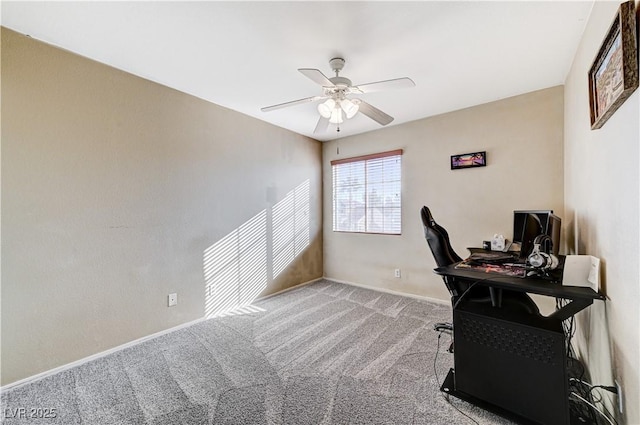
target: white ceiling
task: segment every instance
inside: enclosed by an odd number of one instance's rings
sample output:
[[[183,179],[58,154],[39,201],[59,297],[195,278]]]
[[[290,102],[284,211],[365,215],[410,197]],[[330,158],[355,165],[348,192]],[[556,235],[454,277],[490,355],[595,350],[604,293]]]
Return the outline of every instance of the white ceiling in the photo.
[[[2,25],[43,41],[298,133],[324,141],[378,129],[380,125],[361,114],[342,124],[340,134],[332,127],[322,136],[312,134],[319,116],[314,102],[265,113],[260,111],[261,107],[321,94],[321,87],[298,72],[297,68],[317,68],[331,78],[329,59],[338,56],[346,58],[346,65],[341,74],[357,84],[408,76],[416,83],[416,87],[357,96],[394,117],[394,125],[556,85],[563,84],[594,1],[514,1],[502,2],[468,1],[380,2],[376,1],[256,2],[20,2],[2,1],[1,10]]]

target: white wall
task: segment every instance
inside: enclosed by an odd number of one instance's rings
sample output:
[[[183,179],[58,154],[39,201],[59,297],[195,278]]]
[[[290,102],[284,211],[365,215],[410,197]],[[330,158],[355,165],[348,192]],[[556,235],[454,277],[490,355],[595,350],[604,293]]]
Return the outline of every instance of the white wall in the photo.
[[[47,45],[2,28],[2,384],[6,384],[204,316],[240,294],[244,301],[322,276],[321,148],[318,142]],[[178,306],[167,307],[167,294],[178,292]]]
[[[324,207],[324,263],[325,277],[446,300],[450,297],[440,278],[432,273],[435,263],[425,241],[419,211],[423,205],[429,206],[436,220],[448,230],[454,247],[461,256],[467,256],[466,247],[480,246],[495,233],[503,233],[509,240],[512,236],[513,211],[517,209],[552,209],[561,213],[563,205],[563,87],[555,87],[539,91],[327,143],[323,144]],[[402,236],[337,233],[332,231],[332,201],[331,160],[390,150],[404,148],[402,175]],[[450,170],[450,155],[487,150],[488,165],[482,168]],[[402,278],[396,279],[393,272],[395,268],[401,268]]]
[[[637,90],[599,130],[590,130],[588,83],[587,74],[618,9],[619,2],[595,2],[591,15],[565,85],[565,214],[571,227],[577,226],[577,235],[574,231],[571,236],[577,239],[577,253],[598,256],[602,262],[602,290],[607,296],[606,303],[596,302],[592,308],[579,316],[579,328],[577,334],[577,346],[591,373],[593,382],[608,385],[616,378],[622,385],[626,408],[620,423],[640,424],[640,348],[640,271],[639,267],[640,249],[640,175],[639,171],[640,157],[640,98]]]

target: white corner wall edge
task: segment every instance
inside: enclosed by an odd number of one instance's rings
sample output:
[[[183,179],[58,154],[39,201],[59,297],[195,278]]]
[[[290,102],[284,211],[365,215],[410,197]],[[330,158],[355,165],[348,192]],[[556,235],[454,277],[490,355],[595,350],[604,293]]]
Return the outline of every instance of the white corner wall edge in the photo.
[[[122,350],[173,332],[196,324],[211,319],[206,317],[202,317],[195,320],[178,325],[174,327],[151,334],[126,343],[112,348],[72,362],[40,373],[14,382],[0,387],[0,394],[5,392],[42,379],[104,357]],[[256,298],[256,301],[267,299],[272,297],[315,282],[324,278],[318,278],[295,285],[265,296]]]

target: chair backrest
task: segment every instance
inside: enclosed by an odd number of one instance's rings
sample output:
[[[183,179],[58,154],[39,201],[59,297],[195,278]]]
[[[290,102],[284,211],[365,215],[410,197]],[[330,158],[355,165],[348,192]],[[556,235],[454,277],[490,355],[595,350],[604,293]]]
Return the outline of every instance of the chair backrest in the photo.
[[[436,223],[428,207],[424,206],[421,210],[421,216],[424,229],[425,237],[438,267],[446,266],[458,262],[463,260],[453,249],[450,242],[448,232],[441,226]]]

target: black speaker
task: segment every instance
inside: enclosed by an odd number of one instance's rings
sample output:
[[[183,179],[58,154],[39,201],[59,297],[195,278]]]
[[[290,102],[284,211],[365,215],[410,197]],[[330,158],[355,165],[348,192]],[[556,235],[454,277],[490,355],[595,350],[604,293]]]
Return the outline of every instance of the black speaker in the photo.
[[[454,311],[454,348],[455,390],[484,401],[526,419],[530,424],[569,425],[568,382],[566,369],[565,340],[561,321],[537,316],[523,315],[474,303],[460,303]]]

